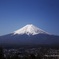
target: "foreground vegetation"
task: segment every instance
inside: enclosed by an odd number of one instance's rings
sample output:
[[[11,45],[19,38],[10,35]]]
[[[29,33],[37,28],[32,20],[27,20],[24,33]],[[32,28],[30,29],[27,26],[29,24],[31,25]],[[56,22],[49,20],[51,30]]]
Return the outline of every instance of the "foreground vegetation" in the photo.
[[[36,48],[32,47],[30,48],[13,48],[9,49],[3,48],[5,49],[1,48],[0,49],[0,59],[59,59],[59,49],[52,48],[42,47],[37,48],[36,46]]]

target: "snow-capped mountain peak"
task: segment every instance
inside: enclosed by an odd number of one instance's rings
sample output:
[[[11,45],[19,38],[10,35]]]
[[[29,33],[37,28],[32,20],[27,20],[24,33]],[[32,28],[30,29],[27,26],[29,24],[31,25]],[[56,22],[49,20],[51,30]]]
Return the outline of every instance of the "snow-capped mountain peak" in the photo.
[[[15,31],[14,34],[14,35],[17,34],[25,34],[30,35],[43,34],[48,34],[46,32],[39,28],[31,24],[29,24],[25,26],[20,29]]]

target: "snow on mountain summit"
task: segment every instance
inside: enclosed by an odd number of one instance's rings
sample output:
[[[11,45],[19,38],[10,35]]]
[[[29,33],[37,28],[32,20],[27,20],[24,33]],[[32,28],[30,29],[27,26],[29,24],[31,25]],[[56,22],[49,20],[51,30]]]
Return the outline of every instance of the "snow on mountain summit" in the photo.
[[[30,35],[43,34],[48,34],[46,32],[39,28],[31,24],[29,24],[25,26],[20,29],[19,29],[14,32],[14,36],[16,34],[25,34]]]

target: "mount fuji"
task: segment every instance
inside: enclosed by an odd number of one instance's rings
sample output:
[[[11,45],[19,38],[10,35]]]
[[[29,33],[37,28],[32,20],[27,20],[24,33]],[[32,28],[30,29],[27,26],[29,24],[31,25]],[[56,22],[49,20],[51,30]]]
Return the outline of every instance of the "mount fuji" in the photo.
[[[29,24],[20,29],[14,32],[14,34],[24,34],[31,35],[44,34],[48,34],[46,32],[39,28],[31,24]]]
[[[0,36],[0,45],[3,46],[12,46],[15,45],[13,46],[26,45],[59,45],[59,36],[53,35],[52,35],[41,29],[31,24],[29,24],[25,26],[9,34],[2,36]]]

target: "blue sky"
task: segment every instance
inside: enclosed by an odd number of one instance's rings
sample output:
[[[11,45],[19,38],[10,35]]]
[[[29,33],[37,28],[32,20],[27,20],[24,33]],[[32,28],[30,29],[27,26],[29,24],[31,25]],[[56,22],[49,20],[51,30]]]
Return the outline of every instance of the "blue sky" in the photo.
[[[0,35],[4,35],[14,31],[28,24],[32,24],[48,32],[52,34],[59,35],[59,0],[0,0]]]

